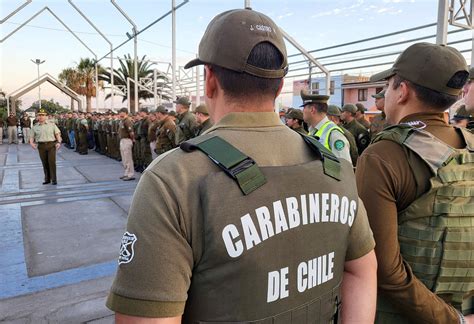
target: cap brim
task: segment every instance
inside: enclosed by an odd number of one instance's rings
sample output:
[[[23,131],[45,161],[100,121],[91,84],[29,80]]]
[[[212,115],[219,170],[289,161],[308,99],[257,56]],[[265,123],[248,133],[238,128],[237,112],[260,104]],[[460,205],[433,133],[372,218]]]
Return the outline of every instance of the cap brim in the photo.
[[[188,62],[184,67],[186,69],[188,69],[195,66],[199,65],[203,65],[206,63],[202,61],[198,58],[197,58],[195,59],[194,59]]]
[[[385,80],[394,75],[396,73],[392,70],[394,69],[393,68],[389,69],[373,75],[369,78],[371,82],[375,82]]]

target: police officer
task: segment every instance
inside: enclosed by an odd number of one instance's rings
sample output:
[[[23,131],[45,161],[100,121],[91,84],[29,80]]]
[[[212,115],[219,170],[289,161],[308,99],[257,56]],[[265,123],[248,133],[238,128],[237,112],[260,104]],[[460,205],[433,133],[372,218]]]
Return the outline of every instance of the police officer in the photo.
[[[370,137],[368,132],[366,128],[359,123],[356,119],[357,106],[350,104],[345,104],[342,108],[341,118],[344,122],[343,127],[352,133],[356,140],[359,156],[363,152],[366,147],[370,144]]]
[[[178,114],[176,125],[177,123],[176,140],[176,146],[187,140],[193,138],[196,132],[198,125],[195,117],[189,110],[191,104],[187,97],[180,97],[173,103],[176,103],[176,110]]]
[[[120,143],[120,150],[121,158],[124,168],[124,175],[120,179],[127,181],[135,180],[134,173],[134,166],[133,161],[132,150],[135,140],[133,127],[133,123],[131,119],[128,115],[128,111],[127,108],[121,108],[119,111],[119,115],[120,119],[118,133],[119,131]]]
[[[455,114],[452,119],[452,123],[457,127],[462,127],[467,128],[470,121],[471,123],[472,119],[472,115],[466,111],[466,109],[465,105],[461,105],[457,111],[456,110]]]
[[[423,43],[417,43],[407,48],[397,59],[392,68],[371,77],[371,82],[386,80],[385,109],[388,123],[392,125],[377,135],[373,142],[359,159],[356,172],[359,194],[365,204],[376,241],[376,253],[379,264],[378,279],[379,296],[376,323],[473,323],[474,317],[461,314],[473,314],[474,280],[465,270],[474,264],[474,215],[470,207],[474,202],[472,190],[464,190],[472,187],[474,144],[474,135],[464,129],[458,129],[447,124],[443,112],[455,102],[468,76],[467,66],[463,55],[453,47]]]
[[[307,135],[307,131],[304,129],[303,125],[304,119],[302,110],[293,108],[290,108],[286,114],[285,117],[285,124],[292,129],[297,132],[304,135]]]
[[[156,132],[156,136],[157,136],[155,152],[158,156],[174,148],[175,147],[176,125],[172,119],[169,115],[164,106],[159,106],[156,111],[157,118],[159,122]]]
[[[358,157],[359,157],[357,146],[355,139],[351,132],[350,132],[342,126],[342,122],[340,117],[341,115],[341,111],[339,107],[335,105],[328,105],[327,118],[341,128],[344,134],[344,135],[349,143],[351,160],[354,167],[356,166]]]
[[[327,112],[329,96],[321,95],[314,95],[301,91],[301,97],[303,101],[303,116],[304,120],[309,126],[309,135],[314,137],[337,157],[342,158],[352,163],[350,152],[350,145],[343,133],[344,133],[342,129],[327,118]]]
[[[196,130],[195,136],[198,136],[213,126],[213,124],[210,118],[209,119],[209,114],[207,108],[205,104],[200,104],[202,105],[197,106],[194,111],[196,119],[198,126]]]
[[[370,134],[372,140],[379,132],[380,132],[384,129],[387,123],[386,120],[386,116],[384,111],[385,101],[385,91],[387,90],[383,90],[378,93],[372,96],[375,100],[375,105],[376,107],[381,113],[375,116],[372,120],[370,126]]]
[[[352,166],[344,160],[339,161],[314,138],[301,136],[282,124],[274,109],[275,98],[281,90],[288,65],[284,40],[279,29],[271,19],[255,11],[243,9],[227,11],[215,17],[207,29],[199,47],[199,58],[187,63],[186,69],[204,63],[205,75],[205,100],[211,117],[217,124],[207,133],[184,143],[180,147],[158,157],[143,174],[133,197],[127,229],[123,236],[118,271],[106,305],[115,311],[117,322],[198,323],[214,322],[225,323],[327,323],[339,320],[356,323],[368,323],[373,321],[375,302],[376,268],[371,235],[362,204],[358,202]]]
[[[54,123],[50,123],[46,121],[47,112],[43,109],[40,109],[37,114],[37,118],[38,122],[34,125],[30,135],[29,142],[33,149],[38,149],[44,172],[44,180],[43,185],[51,183],[57,186],[56,163],[56,152],[60,147],[62,142],[59,128]]]
[[[365,111],[367,110],[363,104],[361,103],[356,103],[357,111],[356,110],[356,115],[355,117],[358,122],[368,130],[370,130],[370,126],[371,124],[365,117]]]
[[[8,135],[8,140],[9,144],[18,144],[18,133],[17,135],[18,129],[17,131],[18,120],[14,113],[12,112],[11,111],[9,117],[7,117],[7,123],[8,129],[7,127]]]
[[[2,116],[0,116],[0,144],[4,143],[3,142],[4,130],[5,123]]]
[[[77,129],[79,134],[78,138],[79,140],[78,149],[78,153],[81,155],[87,155],[88,153],[88,143],[89,125],[88,121],[85,117],[85,115],[81,113],[79,116],[77,123]]]
[[[25,113],[21,119],[20,121],[20,125],[22,129],[23,138],[23,142],[24,144],[28,144],[29,142],[31,125],[31,121],[28,115]]]
[[[149,147],[151,152],[152,160],[154,160],[157,156],[156,151],[155,153],[156,145],[156,141],[157,131],[159,124],[159,120],[157,119],[156,110],[155,111],[155,112],[150,113],[148,119],[149,117],[149,124],[147,138],[149,143]]]

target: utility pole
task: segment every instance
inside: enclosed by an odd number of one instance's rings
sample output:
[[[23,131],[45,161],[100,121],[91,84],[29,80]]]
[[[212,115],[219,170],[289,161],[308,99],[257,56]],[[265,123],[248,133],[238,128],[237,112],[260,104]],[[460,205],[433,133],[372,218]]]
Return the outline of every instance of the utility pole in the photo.
[[[39,83],[40,76],[40,72],[39,68],[40,64],[44,63],[46,61],[44,60],[37,59],[35,60],[31,60],[33,63],[37,65],[37,77]],[[39,109],[41,109],[41,88],[40,84],[38,84],[38,88],[39,104]]]

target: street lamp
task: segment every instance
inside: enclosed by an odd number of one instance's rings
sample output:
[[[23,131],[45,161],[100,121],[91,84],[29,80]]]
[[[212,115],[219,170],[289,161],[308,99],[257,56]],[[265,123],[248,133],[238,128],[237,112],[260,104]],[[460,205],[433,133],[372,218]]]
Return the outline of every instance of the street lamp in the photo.
[[[40,64],[44,63],[46,61],[44,60],[37,59],[35,60],[31,60],[33,63],[37,65],[37,69],[38,81],[39,82],[40,77],[40,73],[39,68]],[[38,88],[39,102],[39,109],[41,109],[41,88],[40,84],[38,84]]]

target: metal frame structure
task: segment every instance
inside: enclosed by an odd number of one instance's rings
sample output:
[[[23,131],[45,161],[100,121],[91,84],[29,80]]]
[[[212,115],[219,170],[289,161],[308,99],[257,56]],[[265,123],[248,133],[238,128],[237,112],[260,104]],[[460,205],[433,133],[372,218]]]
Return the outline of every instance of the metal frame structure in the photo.
[[[73,8],[96,30],[109,45],[111,50],[110,69],[111,67],[111,107],[113,110],[114,106],[114,97],[115,93],[114,84],[113,61],[113,45],[109,39],[105,36],[95,24],[93,24],[91,20],[73,3],[73,0],[68,0],[68,1]],[[97,63],[95,63],[96,73],[96,85],[98,82],[98,68]],[[96,98],[98,98],[98,94],[97,87],[96,88]]]
[[[98,96],[99,92],[98,85],[97,60],[97,54],[89,48],[76,33],[70,29],[68,25],[61,20],[48,6],[46,6],[40,10],[31,17],[25,21],[19,26],[0,40],[0,43],[2,43],[18,31],[35,18],[45,11],[49,12],[52,16],[64,26],[76,39],[94,55],[96,63],[95,65],[96,71],[96,109],[98,109]],[[11,17],[12,15],[8,16]]]
[[[27,84],[12,92],[6,96],[8,99],[12,100],[12,109],[14,112],[16,108],[15,103],[16,100],[25,94],[43,83],[47,82],[51,84],[67,95],[78,103],[78,110],[81,111],[83,102],[81,98],[78,94],[68,87],[62,84],[56,79],[48,73],[45,73],[35,80],[30,82]]]
[[[42,65],[45,61],[46,60],[34,59],[36,60],[31,60],[33,63],[37,65],[37,79],[39,83],[40,77],[40,70],[39,70],[41,63]],[[39,107],[40,110],[42,108],[41,99],[41,87],[39,84],[38,89]]]
[[[24,3],[17,8],[9,14],[4,18],[0,20],[0,24],[2,24],[10,18],[32,2],[32,0],[25,0],[25,3]]]

